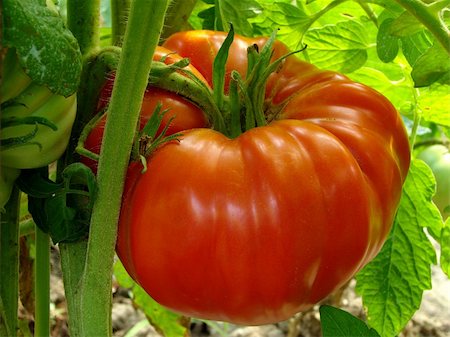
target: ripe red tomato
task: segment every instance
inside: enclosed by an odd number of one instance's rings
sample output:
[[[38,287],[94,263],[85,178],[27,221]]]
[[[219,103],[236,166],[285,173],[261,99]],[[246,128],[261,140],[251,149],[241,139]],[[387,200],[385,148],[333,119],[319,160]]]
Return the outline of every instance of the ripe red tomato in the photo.
[[[144,94],[144,98],[142,103],[139,124],[140,130],[144,127],[153,113],[158,103],[162,103],[162,110],[169,109],[164,116],[160,127],[158,133],[162,131],[172,117],[175,117],[169,127],[166,134],[169,135],[188,129],[198,127],[204,127],[208,125],[205,115],[198,107],[181,96],[171,92],[151,86],[148,87]],[[106,113],[90,133],[85,141],[85,148],[95,153],[99,154],[105,126],[106,122]],[[100,93],[98,105],[98,112],[106,107],[110,99],[114,83],[114,74],[111,74],[107,79]],[[165,56],[165,64],[173,64],[183,58],[164,48],[158,46],[153,57],[154,61],[159,61]],[[97,163],[91,159],[83,157],[81,161],[96,172]],[[186,67],[195,74],[202,81],[206,82],[202,75],[192,66]]]
[[[342,285],[378,253],[389,232],[399,201],[410,158],[408,139],[399,114],[387,99],[368,87],[353,82],[343,75],[321,70],[291,55],[270,79],[266,94],[268,125],[251,129],[232,139],[210,129],[196,129],[184,131],[180,141],[166,144],[148,158],[148,171],[141,175],[138,163],[130,166],[125,188],[119,226],[117,253],[129,273],[155,300],[174,310],[190,316],[254,325],[285,320],[295,313],[310,307]],[[167,40],[165,46],[190,59],[193,66],[200,70],[210,84],[213,58],[225,33],[200,31],[178,33]],[[253,43],[262,44],[266,39],[248,39],[235,36],[227,69],[236,69],[245,75],[247,46]],[[287,48],[278,42],[275,46],[275,55],[284,54]]]

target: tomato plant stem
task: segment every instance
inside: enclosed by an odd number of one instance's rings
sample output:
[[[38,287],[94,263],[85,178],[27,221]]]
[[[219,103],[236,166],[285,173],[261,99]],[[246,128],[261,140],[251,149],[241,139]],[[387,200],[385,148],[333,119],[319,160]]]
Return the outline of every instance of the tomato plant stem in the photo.
[[[67,23],[68,27],[72,32],[78,41],[82,55],[86,54],[90,50],[96,48],[99,44],[100,0],[67,0]]]
[[[5,213],[1,214],[0,233],[0,325],[0,336],[15,336],[17,328],[18,298],[19,259],[19,223],[20,201],[20,193],[18,188],[14,187],[9,200],[5,207]]]
[[[112,44],[115,46],[121,46],[123,42],[124,37],[129,13],[131,1],[129,0],[111,0],[112,38]]]
[[[435,2],[440,6],[431,7],[433,6],[427,4],[420,0],[395,0],[396,2],[409,12],[429,30],[444,48],[450,55],[450,44],[449,42],[450,34],[449,30],[446,25],[441,19],[439,15],[439,10],[441,9],[441,5],[444,4],[448,7],[448,1],[439,1]]]
[[[192,28],[189,23],[188,19],[194,7],[198,0],[172,0],[166,14],[165,22],[163,30],[161,34],[161,39],[164,40],[174,33],[180,31],[185,30],[189,30]]]
[[[82,327],[79,325],[82,319],[80,302],[81,302],[79,289],[85,264],[87,245],[87,241],[81,241],[76,243],[60,243],[59,246],[61,258],[61,265],[63,272],[63,278],[67,305],[70,336],[75,337],[84,336],[82,332]]]
[[[132,2],[128,24],[125,34],[122,53],[110,102],[98,168],[98,196],[92,213],[91,222],[84,274],[81,284],[81,321],[76,323],[81,327],[81,335],[86,336],[111,336],[111,279],[116,238],[117,227],[124,181],[132,146],[141,104],[147,84],[154,51],[159,40],[165,14],[169,0],[136,0]]]
[[[50,259],[50,240],[49,235],[45,233],[36,226],[36,246],[35,269],[35,337],[45,337],[50,336]]]

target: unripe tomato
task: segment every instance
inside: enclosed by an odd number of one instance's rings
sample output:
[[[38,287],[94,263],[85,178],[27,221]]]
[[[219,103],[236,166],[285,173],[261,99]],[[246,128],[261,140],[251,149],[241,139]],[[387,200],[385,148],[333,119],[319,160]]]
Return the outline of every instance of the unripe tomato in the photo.
[[[429,165],[432,170],[436,180],[436,193],[432,199],[439,209],[444,220],[450,215],[450,153],[448,148],[443,145],[434,145],[429,147],[428,147],[419,154],[418,158],[423,160]]]

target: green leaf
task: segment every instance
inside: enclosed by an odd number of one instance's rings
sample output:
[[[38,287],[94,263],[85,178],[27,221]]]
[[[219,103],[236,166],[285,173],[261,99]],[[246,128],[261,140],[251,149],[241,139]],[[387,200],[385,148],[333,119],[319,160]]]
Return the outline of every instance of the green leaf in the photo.
[[[402,51],[405,57],[410,65],[414,65],[418,58],[423,54],[433,45],[433,41],[430,38],[428,32],[423,30],[415,34],[406,36],[401,38]]]
[[[399,50],[399,39],[393,36],[389,33],[389,29],[391,25],[394,20],[392,19],[385,19],[381,24],[378,31],[377,38],[377,52],[380,59],[381,60],[386,63],[393,61],[397,55]]]
[[[424,227],[431,227],[439,232],[438,228],[442,226],[439,212],[431,200],[434,193],[434,179],[431,171],[426,164],[419,160],[412,162],[408,177],[405,183],[401,200],[396,219],[390,234],[381,251],[364,269],[357,274],[357,292],[362,295],[364,304],[367,309],[368,323],[379,332],[381,336],[395,336],[400,332],[411,318],[420,305],[423,291],[431,288],[431,264],[437,263],[434,249],[424,231]]]
[[[25,71],[36,83],[47,86],[53,92],[67,97],[74,93],[78,87],[82,66],[81,55],[77,41],[72,34],[64,25],[63,19],[55,12],[46,7],[45,1],[35,0],[3,0],[3,42],[6,46],[16,48],[20,62]]]
[[[389,33],[394,36],[398,37],[402,37],[411,35],[419,32],[423,30],[423,26],[409,11],[405,11],[393,21],[389,28]]]
[[[450,111],[449,107],[450,97],[450,85],[446,85],[437,83],[435,83],[430,86],[422,88],[419,88],[418,102],[418,106],[424,120],[430,122],[450,127]]]
[[[56,183],[48,178],[48,170],[46,167],[45,169],[25,170],[22,173],[19,180],[17,182],[18,187],[30,197],[39,198],[45,198],[50,197],[56,193],[63,188],[64,184],[62,183]]]
[[[262,8],[256,0],[243,0],[237,1],[233,0],[207,1],[202,0],[204,3],[211,4],[215,4],[212,6],[204,9],[199,12],[198,15],[202,20],[202,29],[219,30],[229,31],[229,24],[233,25],[235,31],[239,34],[246,36],[253,36],[253,27],[249,20],[258,16],[262,13]]]
[[[448,75],[450,71],[450,57],[444,49],[439,43],[435,43],[435,44],[419,57],[413,66],[413,71],[412,69],[411,75],[414,81],[416,87],[421,87],[428,86]]]
[[[440,264],[443,271],[450,279],[450,218],[447,218],[447,219],[442,230],[441,235],[440,243],[441,249]]]
[[[336,70],[345,73],[353,72],[364,65],[368,58],[367,49],[371,46],[367,40],[367,33],[364,26],[360,23],[356,21],[349,20],[349,21],[339,23],[335,25],[331,25],[316,29],[312,29],[305,35],[305,43],[308,45],[307,52],[312,63],[322,69]]]
[[[203,29],[210,30],[214,30],[215,28],[215,9],[214,7],[210,7],[206,9],[200,12],[199,11],[198,17],[202,19],[202,23],[201,28]]]
[[[220,5],[220,11],[222,19],[224,25],[232,23],[236,32],[237,33],[246,36],[252,36],[253,32],[253,28],[249,21],[249,19],[256,17],[262,13],[262,8],[257,1],[253,0],[222,0],[219,1]]]
[[[319,308],[320,314],[320,318],[323,337],[350,337],[348,336],[357,337],[379,337],[379,334],[373,329],[368,327],[364,322],[345,311],[328,305],[324,305]]]
[[[266,1],[263,5],[264,11],[253,22],[255,26],[256,33],[260,35],[270,35],[275,29],[279,29],[277,37],[286,44],[292,50],[300,49],[298,47],[301,41],[303,35],[312,23],[312,20],[308,14],[301,8],[293,5],[287,2],[275,1],[276,2]]]
[[[37,226],[44,232],[50,235],[54,243],[60,243],[75,242],[86,237],[89,227],[91,211],[97,194],[97,187],[94,174],[88,167],[80,163],[73,163],[65,168],[61,176],[63,181],[55,182],[48,179],[48,167],[38,169],[28,170],[23,170],[17,182],[20,189],[28,195],[28,208]]]
[[[175,313],[161,306],[155,301],[136,283],[130,277],[122,264],[119,261],[114,264],[114,274],[118,282],[122,287],[130,289],[133,295],[133,301],[139,308],[143,310],[149,321],[156,330],[165,337],[179,337],[188,335],[189,320],[185,317]]]

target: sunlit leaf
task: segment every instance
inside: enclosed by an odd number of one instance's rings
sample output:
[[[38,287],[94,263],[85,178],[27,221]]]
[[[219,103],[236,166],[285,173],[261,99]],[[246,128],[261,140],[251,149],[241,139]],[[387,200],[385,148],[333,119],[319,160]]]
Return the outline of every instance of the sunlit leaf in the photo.
[[[371,46],[367,39],[367,34],[363,25],[356,21],[349,21],[310,30],[305,37],[305,42],[308,46],[307,51],[311,62],[318,66],[319,68],[339,71],[345,73],[349,73],[363,66],[367,60],[368,55],[366,50]]]
[[[412,162],[408,177],[405,183],[402,197],[396,219],[389,237],[378,256],[364,268],[357,276],[357,292],[362,295],[364,304],[367,309],[368,323],[383,337],[398,335],[420,306],[423,290],[431,288],[431,265],[437,262],[433,246],[424,232],[424,227],[432,227],[436,233],[442,225],[439,212],[431,200],[434,193],[434,178],[429,168],[421,160]]]

